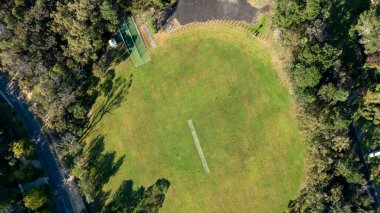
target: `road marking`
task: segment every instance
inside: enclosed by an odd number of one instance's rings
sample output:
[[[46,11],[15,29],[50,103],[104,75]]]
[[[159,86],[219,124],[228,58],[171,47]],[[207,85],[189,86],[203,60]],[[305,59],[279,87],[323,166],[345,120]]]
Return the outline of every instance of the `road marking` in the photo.
[[[13,105],[4,93],[0,91],[0,94],[6,101],[11,107],[13,110],[14,106]]]
[[[203,166],[205,172],[208,173],[210,172],[204,155],[203,151],[199,142],[199,140],[192,121],[191,119],[187,121],[189,127],[191,131],[194,141],[197,150]]]

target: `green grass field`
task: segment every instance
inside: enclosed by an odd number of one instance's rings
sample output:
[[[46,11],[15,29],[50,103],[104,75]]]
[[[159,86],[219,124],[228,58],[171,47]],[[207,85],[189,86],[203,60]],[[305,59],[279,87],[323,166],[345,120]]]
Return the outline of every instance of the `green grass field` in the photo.
[[[137,69],[129,59],[115,67],[117,77],[127,78],[133,72],[132,85],[125,101],[119,107],[103,117],[88,137],[88,141],[102,133],[105,137],[105,150],[110,152],[115,151],[118,156],[127,155],[124,162],[117,173],[104,187],[104,191],[115,192],[123,180],[133,180],[136,187],[141,185],[150,186],[159,178],[167,178],[171,183],[161,212],[206,212],[281,212],[286,209],[289,200],[296,197],[304,179],[304,168],[302,136],[299,132],[291,111],[292,103],[286,89],[282,86],[272,65],[269,52],[261,43],[245,33],[220,25],[194,27],[166,37],[159,48],[151,51],[151,62]],[[187,124],[188,118],[193,121],[210,170],[209,174],[204,173],[191,133]],[[97,103],[101,102],[103,98],[99,98]]]

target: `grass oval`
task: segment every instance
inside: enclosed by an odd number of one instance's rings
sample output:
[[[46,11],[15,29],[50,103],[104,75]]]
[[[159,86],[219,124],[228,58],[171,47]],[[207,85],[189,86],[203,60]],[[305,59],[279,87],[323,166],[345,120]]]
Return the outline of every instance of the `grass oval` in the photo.
[[[167,178],[171,183],[161,212],[281,212],[285,210],[289,200],[296,197],[304,176],[304,149],[299,131],[291,113],[291,100],[285,88],[282,87],[271,61],[270,53],[261,43],[245,33],[221,25],[195,27],[167,36],[160,47],[150,51],[152,62],[135,69],[129,59],[115,67],[117,77],[125,78],[133,73],[132,85],[124,103],[110,114],[106,114],[88,138],[101,134],[105,134],[105,151],[116,152],[117,156],[126,155],[125,161],[116,174],[104,187],[105,191],[115,192],[123,180],[133,180],[136,187],[141,185],[150,186],[159,178]],[[205,174],[187,123],[188,118],[193,120],[210,172]]]

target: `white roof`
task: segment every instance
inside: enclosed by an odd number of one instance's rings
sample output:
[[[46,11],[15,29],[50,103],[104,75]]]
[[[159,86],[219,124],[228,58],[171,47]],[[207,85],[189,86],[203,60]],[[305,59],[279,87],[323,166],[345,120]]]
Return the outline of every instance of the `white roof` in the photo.
[[[108,42],[111,47],[116,47],[117,45],[117,41],[113,38],[108,41]]]
[[[380,151],[373,151],[375,152],[371,152],[369,155],[369,157],[375,157],[380,155]]]

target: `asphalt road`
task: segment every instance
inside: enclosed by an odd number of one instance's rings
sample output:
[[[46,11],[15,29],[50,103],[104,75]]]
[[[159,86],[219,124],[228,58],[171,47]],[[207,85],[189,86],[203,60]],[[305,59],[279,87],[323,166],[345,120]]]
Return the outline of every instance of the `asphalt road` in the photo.
[[[64,213],[76,213],[86,208],[85,207],[83,200],[79,193],[77,188],[73,183],[65,184],[64,181],[68,170],[64,168],[64,166],[59,160],[49,145],[47,138],[42,130],[38,121],[28,109],[28,107],[21,97],[19,97],[19,91],[15,88],[11,87],[7,76],[0,71],[0,95],[13,109],[18,115],[22,121],[31,139],[35,140],[35,147],[40,159],[43,168],[49,180],[49,185],[52,189],[53,195],[55,201],[59,212]]]
[[[362,145],[359,138],[356,126],[355,127],[354,120],[353,120],[349,127],[349,134],[353,141],[353,142],[357,144],[356,154],[357,153],[358,154],[360,161],[363,165],[363,170],[364,176],[367,181],[367,189],[366,187],[367,192],[371,195],[374,200],[375,206],[375,212],[379,212],[378,211],[379,206],[378,193],[373,181],[371,179],[371,172],[370,167],[367,162],[364,153],[362,149]]]
[[[361,140],[359,136],[358,130],[355,125],[355,120],[352,114],[352,121],[349,126],[349,131],[348,133],[354,144],[355,142],[356,146],[356,152],[359,157],[360,162],[364,165],[363,166],[362,171],[367,182],[366,190],[369,195],[374,199],[374,202],[375,212],[378,212],[379,206],[379,202],[378,193],[373,181],[371,179],[371,169],[366,160],[366,156],[363,151],[362,147],[363,147]],[[354,90],[356,91],[352,91],[349,97],[347,102],[348,106],[352,104],[353,100],[357,98],[359,94],[359,90]],[[352,107],[349,108],[352,109]]]

